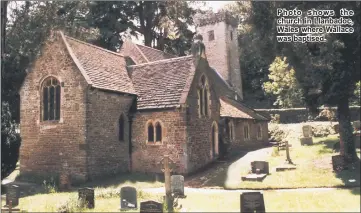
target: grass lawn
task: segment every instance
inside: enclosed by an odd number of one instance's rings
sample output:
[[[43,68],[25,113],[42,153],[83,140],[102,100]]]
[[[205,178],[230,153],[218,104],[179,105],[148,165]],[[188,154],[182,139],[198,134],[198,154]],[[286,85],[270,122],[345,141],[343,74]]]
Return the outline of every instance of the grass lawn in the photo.
[[[229,164],[225,164],[222,168],[215,170],[210,174],[206,184],[203,184],[204,187],[224,187],[227,189],[266,189],[289,188],[331,187],[340,186],[360,186],[360,164],[356,165],[355,168],[334,173],[332,169],[331,155],[337,155],[334,153],[332,148],[334,143],[338,142],[337,136],[333,135],[325,138],[314,138],[314,145],[310,146],[299,146],[300,142],[295,140],[291,141],[290,155],[292,160],[296,165],[297,169],[289,171],[277,172],[274,169],[285,162],[286,156],[285,150],[280,151],[278,156],[270,156],[268,160],[270,168],[270,174],[262,182],[242,181],[241,177],[247,174],[250,168],[250,165],[242,164],[242,159]],[[357,149],[358,156],[360,156],[360,149]]]
[[[356,189],[340,189],[329,191],[302,191],[298,192],[290,191],[267,191],[263,192],[265,201],[266,212],[304,212],[308,211],[319,212],[360,212],[360,188]],[[239,212],[240,206],[240,193],[235,191],[215,192],[210,191],[206,192],[202,191],[186,193],[187,197],[178,201],[178,205],[182,208],[177,210],[180,212]],[[20,209],[30,212],[52,212],[57,211],[58,206],[70,199],[72,201],[68,206],[75,206],[77,193],[54,193],[49,195],[44,194],[31,196],[20,199]],[[95,209],[83,209],[69,208],[70,212],[114,212],[119,211],[120,205],[119,195],[109,191],[103,193],[96,193]],[[148,193],[140,192],[138,195],[138,202],[150,199],[160,201],[162,193]]]

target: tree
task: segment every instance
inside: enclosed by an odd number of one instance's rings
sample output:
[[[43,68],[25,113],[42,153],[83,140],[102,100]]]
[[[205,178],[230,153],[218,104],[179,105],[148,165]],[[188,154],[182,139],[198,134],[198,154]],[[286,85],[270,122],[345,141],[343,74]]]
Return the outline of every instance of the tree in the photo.
[[[174,53],[181,55],[190,49],[191,41],[193,37],[193,32],[187,28],[193,23],[192,17],[196,11],[190,7],[191,2],[183,1],[163,1],[159,2],[153,1],[121,2],[92,2],[88,18],[90,25],[100,30],[101,36],[97,44],[108,49],[113,50],[119,49],[122,43],[122,39],[130,35],[143,37],[145,46],[154,47],[160,50],[166,50],[167,52]]]
[[[361,81],[358,81],[356,84],[356,89],[355,87],[354,93],[352,99],[352,103],[355,105],[360,106],[361,104],[361,99],[360,101],[361,97],[360,91],[361,89]]]
[[[270,73],[268,76],[270,80],[264,83],[263,86],[266,93],[274,95],[277,97],[275,104],[280,106],[283,108],[298,107],[303,105],[302,98],[303,100],[302,94],[302,90],[299,85],[296,79],[295,74],[295,70],[291,67],[289,65],[286,61],[286,56],[282,60],[280,57],[276,57],[273,63],[271,64],[269,69]]]

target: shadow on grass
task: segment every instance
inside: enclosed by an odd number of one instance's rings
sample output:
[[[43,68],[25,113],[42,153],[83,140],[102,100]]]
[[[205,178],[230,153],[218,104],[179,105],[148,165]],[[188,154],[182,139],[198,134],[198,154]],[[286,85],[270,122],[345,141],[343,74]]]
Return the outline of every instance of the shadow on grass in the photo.
[[[135,185],[136,188],[139,181],[139,185],[147,185],[147,187],[151,187],[151,185],[157,182],[160,183],[164,183],[164,179],[163,175],[148,174],[140,173],[123,173],[119,174],[109,175],[108,176],[96,178],[96,179],[84,183],[74,182],[70,190],[65,192],[76,192],[80,188],[87,187],[96,188],[94,187],[105,188],[118,188],[127,185]],[[49,174],[45,176],[43,175],[28,174],[24,175],[20,175],[16,178],[14,182],[2,185],[2,191],[5,190],[6,192],[7,185],[18,185],[20,189],[20,197],[24,197],[31,196],[37,194],[46,194],[54,192],[59,192],[58,187],[59,185],[58,180],[58,176],[54,174]]]
[[[248,149],[241,152],[235,153],[230,155],[229,158],[223,161],[213,162],[194,173],[189,174],[186,178],[190,181],[186,181],[186,186],[195,188],[208,187],[222,188],[226,188],[225,184],[227,180],[229,167],[234,163],[238,161],[250,152],[255,151],[266,148],[268,147],[259,147],[261,148]]]
[[[114,176],[103,177],[100,179],[98,178],[83,184],[80,184],[77,186],[82,187],[102,187],[106,188],[111,187],[115,188],[126,183],[137,184],[135,183],[142,182],[152,184],[152,183],[159,182],[164,183],[164,175],[162,174],[140,173],[124,173],[122,174],[118,174]]]
[[[320,149],[318,153],[321,154],[328,154],[336,152],[340,151],[339,150],[340,145],[339,143],[339,139],[337,138],[327,138],[323,140],[322,140],[317,143],[314,143],[314,145],[321,145],[323,146],[322,149]]]

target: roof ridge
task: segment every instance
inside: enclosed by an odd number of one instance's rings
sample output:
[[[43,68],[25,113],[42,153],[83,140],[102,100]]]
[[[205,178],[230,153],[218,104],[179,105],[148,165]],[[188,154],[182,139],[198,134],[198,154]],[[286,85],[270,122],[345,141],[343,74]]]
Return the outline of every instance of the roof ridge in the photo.
[[[129,66],[129,68],[138,67],[146,65],[154,64],[163,63],[174,61],[175,61],[187,58],[191,58],[193,56],[191,55],[187,55],[189,56],[185,56],[173,58],[160,60],[150,62],[146,63],[145,63],[134,65]]]
[[[128,41],[135,46],[135,47],[139,52],[144,59],[148,62],[150,62],[148,58],[147,58],[143,52],[144,51],[141,51],[137,45],[138,44],[136,44],[131,41]]]
[[[78,68],[85,79],[90,86],[92,85],[92,81],[91,80],[86,72],[78,59],[72,50],[72,49],[66,40],[65,36],[60,30],[60,34],[63,41],[70,56],[73,60],[77,67]]]
[[[125,57],[124,55],[110,50],[94,45],[87,42],[82,41],[78,39],[76,39],[72,37],[65,35],[63,36],[67,38],[83,44],[88,46],[93,47],[106,52],[111,53],[118,56]]]
[[[136,45],[142,46],[147,48],[161,52],[165,54],[167,54],[171,56],[176,56],[165,52],[161,50],[159,50],[155,48],[154,48],[144,45],[133,43]]]

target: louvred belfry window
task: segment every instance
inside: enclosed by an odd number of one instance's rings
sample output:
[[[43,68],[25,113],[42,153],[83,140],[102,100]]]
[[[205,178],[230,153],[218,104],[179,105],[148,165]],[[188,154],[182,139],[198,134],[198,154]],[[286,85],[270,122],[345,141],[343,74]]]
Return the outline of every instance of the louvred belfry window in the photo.
[[[60,83],[56,78],[52,77],[45,79],[42,86],[42,96],[43,100],[42,107],[43,121],[45,121],[60,120],[60,116],[61,96],[61,90]]]

